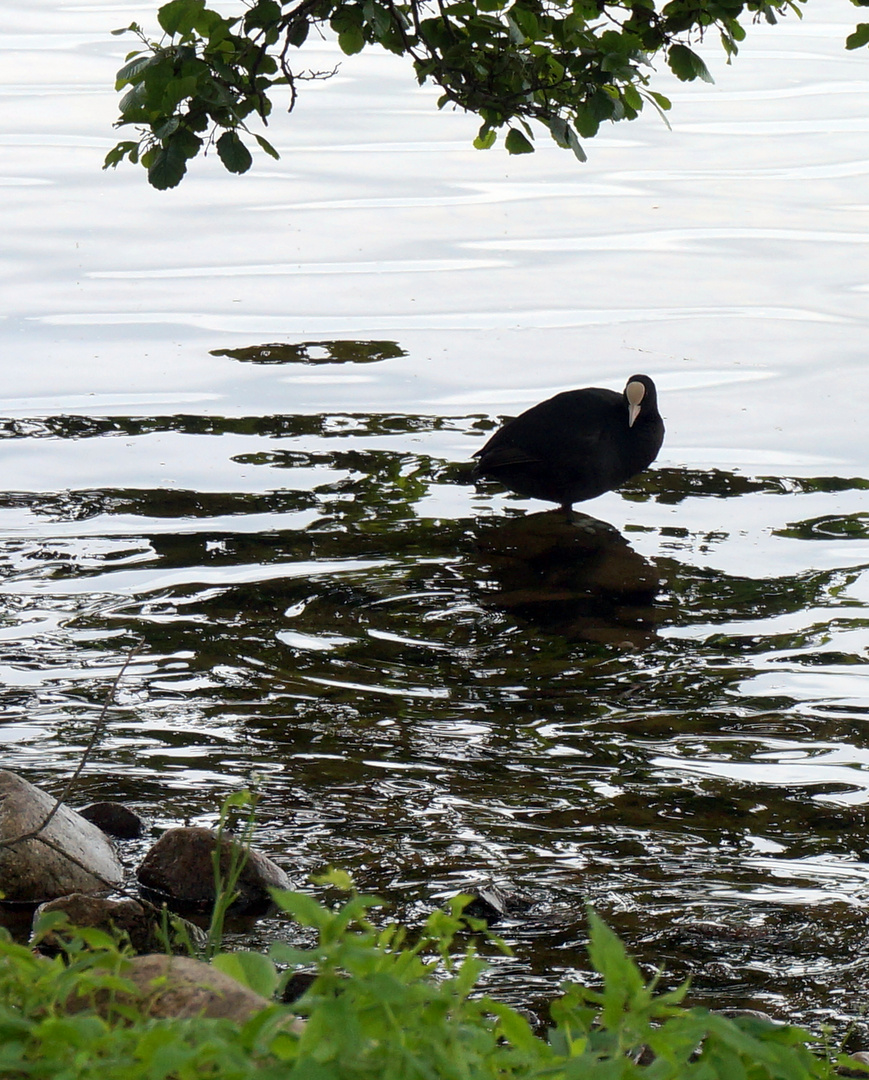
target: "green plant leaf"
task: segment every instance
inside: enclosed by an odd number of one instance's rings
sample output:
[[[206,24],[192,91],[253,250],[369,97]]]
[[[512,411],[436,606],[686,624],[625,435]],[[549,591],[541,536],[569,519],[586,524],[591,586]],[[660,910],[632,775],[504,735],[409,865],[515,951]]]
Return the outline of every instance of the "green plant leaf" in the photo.
[[[254,132],[254,137],[260,147],[271,157],[275,160],[280,160],[280,154],[269,141],[262,136]]]
[[[497,1017],[500,1030],[504,1038],[516,1047],[531,1051],[536,1047],[537,1039],[528,1021],[514,1009],[504,1004],[490,1000],[486,1004],[488,1009]]]
[[[350,26],[338,33],[338,44],[344,54],[349,55],[353,55],[362,51],[365,44],[365,38],[362,28],[358,26]]]
[[[682,81],[691,81],[698,78],[709,83],[715,82],[705,63],[699,55],[685,45],[677,43],[671,46],[668,53],[668,63],[674,74]]]
[[[569,124],[561,117],[557,115],[549,119],[548,124],[551,134],[555,142],[564,149],[569,146],[567,133]]]
[[[174,152],[186,160],[196,156],[202,145],[202,139],[185,127],[179,127],[169,138]]]
[[[317,884],[327,886],[331,886],[345,892],[352,892],[354,888],[353,880],[350,874],[343,870],[333,867],[329,867],[324,873],[312,876],[312,880]]]
[[[125,65],[117,72],[115,85],[115,89],[119,90],[129,83],[136,81],[136,77],[153,62],[153,58],[149,56],[139,56],[134,59]]]
[[[65,928],[69,926],[69,920],[65,911],[50,911],[42,914],[34,924],[31,936],[31,944],[36,945],[47,935],[60,928]],[[107,158],[107,164],[116,164],[116,162],[109,163]]]
[[[510,128],[505,139],[505,146],[508,152],[513,155],[532,153],[534,152],[534,147],[526,136],[516,128]]]
[[[249,789],[244,788],[239,790],[232,792],[224,798],[222,805],[221,812],[222,818],[226,817],[230,809],[248,809],[252,807],[255,801],[255,796]]]
[[[134,156],[138,148],[138,142],[124,141],[115,145],[107,154],[104,160],[103,169],[116,167],[126,156],[135,161]]]
[[[310,24],[307,19],[299,18],[294,21],[289,27],[287,31],[287,39],[294,47],[300,47],[307,39],[310,28]]]
[[[857,49],[869,44],[869,24],[865,23],[859,23],[854,31],[846,39],[846,49],[851,50]]]
[[[170,0],[170,2],[162,6],[158,12],[158,21],[162,29],[169,35],[185,35],[191,32],[205,7],[204,0]]]
[[[577,159],[581,162],[587,161],[587,156],[573,129],[568,124],[566,133],[569,147],[573,152]]]
[[[252,6],[244,17],[244,23],[245,29],[266,28],[281,18],[281,6],[273,0],[257,0],[257,3]]]
[[[631,1005],[645,988],[644,980],[636,964],[628,955],[623,943],[593,910],[589,909],[588,915],[590,932],[588,951],[593,966],[604,978],[604,1003],[603,1020],[608,1026],[615,1027],[622,1012]]]
[[[157,138],[161,140],[165,139],[174,134],[180,128],[180,118],[176,116],[172,116],[164,123],[154,128],[154,133]]]
[[[148,179],[150,184],[158,190],[165,190],[178,186],[186,171],[186,158],[170,148],[162,148],[153,156],[153,160],[148,165]]]
[[[311,896],[298,892],[283,890],[273,890],[271,894],[277,906],[284,911],[291,915],[303,926],[316,927],[322,927],[332,921],[332,913],[322,906]]]
[[[279,977],[274,964],[263,954],[246,951],[219,953],[212,958],[212,966],[235,979],[252,990],[266,998],[271,998],[277,988]]]
[[[315,959],[315,950],[297,948],[282,942],[273,942],[269,949],[269,956],[274,958],[277,962],[293,967],[301,967],[312,963]]]
[[[238,174],[246,172],[252,164],[252,157],[249,151],[235,131],[227,131],[221,135],[216,144],[218,154],[222,162],[228,171]]]

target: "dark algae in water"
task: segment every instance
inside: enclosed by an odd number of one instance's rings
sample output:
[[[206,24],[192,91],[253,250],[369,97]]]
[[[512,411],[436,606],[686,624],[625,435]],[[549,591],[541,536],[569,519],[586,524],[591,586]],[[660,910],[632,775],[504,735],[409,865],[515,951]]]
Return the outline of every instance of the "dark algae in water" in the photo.
[[[341,340],[303,342],[292,344],[279,342],[233,349],[219,349],[211,351],[211,355],[228,357],[241,361],[259,364],[302,364],[313,365],[336,364],[367,364],[406,356],[407,352],[394,341]]]

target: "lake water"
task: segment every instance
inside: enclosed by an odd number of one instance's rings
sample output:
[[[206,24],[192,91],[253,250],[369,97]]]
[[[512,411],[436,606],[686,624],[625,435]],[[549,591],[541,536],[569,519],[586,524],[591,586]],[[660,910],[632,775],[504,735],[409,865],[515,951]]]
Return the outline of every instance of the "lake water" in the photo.
[[[671,132],[653,115],[603,131],[584,166],[547,141],[525,159],[472,150],[473,118],[438,111],[401,60],[373,53],[345,60],[336,79],[303,86],[296,112],[269,127],[282,161],[258,155],[251,174],[232,178],[209,156],[174,193],[152,192],[139,169],[100,172],[117,108],[112,79],[131,43],[107,33],[135,19],[154,27],[147,5],[58,3],[0,4],[2,199],[0,647],[3,765],[59,792],[129,647],[141,638],[74,803],[121,798],[159,829],[186,821],[213,825],[222,796],[259,776],[263,792],[256,842],[300,883],[333,862],[413,921],[450,893],[490,879],[531,899],[531,910],[500,928],[517,952],[488,975],[492,991],[533,1006],[584,965],[584,902],[590,899],[647,966],[664,963],[668,984],[691,975],[694,1001],[758,1006],[779,1016],[842,1028],[867,1008],[869,736],[869,448],[866,431],[869,258],[869,55],[842,46],[860,12],[841,1],[812,0],[804,20],[754,28],[732,67],[707,50],[717,84],[680,86],[662,72],[656,87],[674,98]],[[497,421],[562,388],[594,384],[620,388],[635,370],[656,378],[668,436],[653,470],[582,508],[617,529],[601,551],[576,551],[578,530],[553,527],[544,506],[468,482],[464,465]],[[266,919],[243,939],[261,943],[294,930]],[[310,67],[330,68],[341,57],[327,41],[311,49]]]

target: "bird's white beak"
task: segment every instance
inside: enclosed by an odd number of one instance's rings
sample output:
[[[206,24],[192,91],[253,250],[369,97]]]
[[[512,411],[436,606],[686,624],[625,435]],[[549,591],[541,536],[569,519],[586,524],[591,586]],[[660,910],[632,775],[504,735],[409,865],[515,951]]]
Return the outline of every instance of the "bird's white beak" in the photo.
[[[645,387],[640,381],[630,381],[626,387],[625,394],[629,407],[629,427],[632,427],[640,413],[642,400],[645,394]]]

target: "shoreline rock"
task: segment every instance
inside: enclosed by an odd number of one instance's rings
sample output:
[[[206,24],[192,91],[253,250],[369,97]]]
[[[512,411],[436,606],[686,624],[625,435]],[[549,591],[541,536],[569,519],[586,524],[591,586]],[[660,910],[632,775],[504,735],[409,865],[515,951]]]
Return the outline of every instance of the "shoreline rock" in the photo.
[[[167,830],[147,853],[137,871],[137,880],[146,896],[178,910],[201,911],[211,907],[215,899],[214,876],[212,858],[218,838],[215,831],[201,827],[181,827]],[[289,889],[291,884],[288,875],[268,857],[252,849],[247,851],[234,839],[223,836],[221,843],[220,867],[222,876],[228,875],[233,857],[244,856],[245,860],[236,888],[239,895],[230,909],[234,914],[251,914],[268,910],[272,903],[268,888]]]
[[[10,771],[0,769],[0,840],[8,842],[0,848],[0,889],[5,903],[36,904],[73,893],[106,894],[123,881],[123,870],[111,842],[102,830],[65,805],[61,805],[48,823],[36,836],[10,843],[40,827],[57,802],[55,798]]]
[[[33,916],[34,928],[42,915],[60,911],[67,915],[71,929],[90,928],[102,930],[112,936],[125,933],[134,952],[142,954],[164,950],[164,937],[160,929],[164,912],[150,904],[129,897],[107,898],[76,893],[40,904]],[[176,916],[171,916],[168,921],[167,931],[174,951],[183,951],[186,946],[183,940],[175,944],[173,938],[179,936],[174,931],[173,923],[183,923],[181,935],[186,933],[189,943],[198,948],[205,944],[206,934],[198,927]],[[61,941],[66,935],[62,926],[45,935],[38,944],[41,951],[55,952],[61,948]]]
[[[93,996],[74,996],[67,1000],[67,1010],[74,1013],[94,1006],[102,1015],[108,1015],[127,1005],[132,1005],[151,1018],[226,1018],[242,1024],[255,1014],[276,1004],[205,962],[188,957],[150,954],[129,959],[117,973],[135,986],[132,992],[112,992],[111,999],[105,990]],[[303,1021],[288,1014],[287,1025],[297,1033],[305,1027]]]

